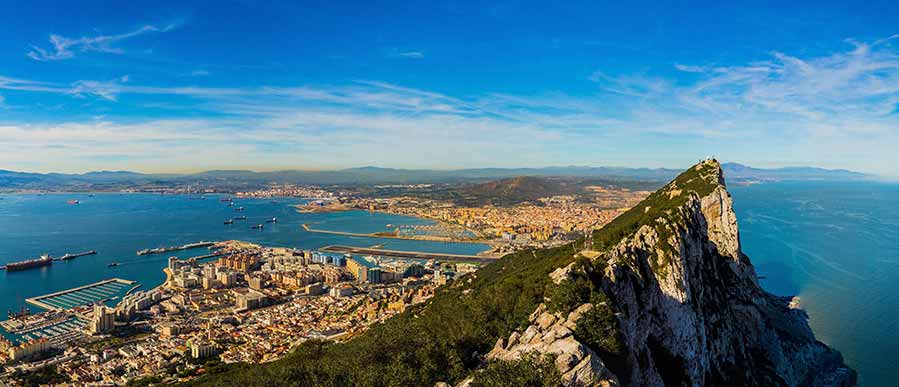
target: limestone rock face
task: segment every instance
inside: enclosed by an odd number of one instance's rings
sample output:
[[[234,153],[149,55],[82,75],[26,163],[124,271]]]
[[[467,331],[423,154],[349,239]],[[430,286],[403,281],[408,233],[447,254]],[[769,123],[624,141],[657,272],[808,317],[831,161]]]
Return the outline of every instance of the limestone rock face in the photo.
[[[854,385],[855,374],[845,366],[839,353],[816,341],[808,325],[805,313],[789,306],[790,300],[768,294],[759,287],[753,265],[741,250],[736,217],[732,209],[732,200],[725,187],[720,168],[714,161],[713,176],[702,176],[714,187],[702,198],[693,191],[684,203],[654,222],[643,226],[600,258],[608,261],[603,286],[620,312],[620,329],[626,346],[630,375],[616,375],[631,385],[764,385],[769,386]],[[678,189],[670,185],[666,189]]]
[[[501,338],[487,356],[489,360],[515,361],[529,354],[554,355],[556,366],[562,374],[563,384],[570,386],[619,386],[618,379],[604,365],[601,359],[593,351],[573,337],[572,330],[581,316],[592,308],[592,304],[583,304],[566,316],[547,312],[542,304],[530,318],[531,325],[526,328],[523,333],[513,332],[506,343]]]
[[[634,209],[637,214],[659,214],[654,219],[644,216],[633,233],[591,259],[605,262],[602,278],[595,278],[617,312],[618,326],[624,346],[624,366],[616,365],[617,375],[610,371],[598,354],[573,336],[580,318],[594,307],[584,303],[566,315],[550,314],[542,303],[530,317],[530,325],[522,331],[512,333],[507,341],[499,340],[487,359],[516,360],[527,354],[552,354],[566,386],[597,385],[666,386],[850,386],[855,384],[856,374],[844,364],[839,353],[816,340],[796,299],[773,296],[761,289],[749,258],[742,253],[737,221],[718,161],[707,159],[655,194],[655,201]],[[555,287],[571,278],[575,268],[572,264],[553,271],[550,276]]]

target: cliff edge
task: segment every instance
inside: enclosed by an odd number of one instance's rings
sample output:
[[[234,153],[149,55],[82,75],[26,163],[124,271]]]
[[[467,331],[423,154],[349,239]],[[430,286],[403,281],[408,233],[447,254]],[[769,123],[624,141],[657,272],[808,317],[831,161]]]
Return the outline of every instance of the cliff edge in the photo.
[[[761,289],[749,258],[742,253],[737,222],[720,164],[713,159],[697,164],[593,236],[575,262],[551,274],[558,291],[547,290],[547,300],[531,317],[532,325],[497,343],[488,358],[510,361],[534,351],[554,356],[564,384],[666,386],[734,385],[797,386],[854,386],[857,374],[844,364],[840,354],[815,339],[804,312],[790,306],[790,299],[774,296]],[[585,319],[586,311],[605,309],[597,318]],[[606,341],[595,338],[605,334]]]

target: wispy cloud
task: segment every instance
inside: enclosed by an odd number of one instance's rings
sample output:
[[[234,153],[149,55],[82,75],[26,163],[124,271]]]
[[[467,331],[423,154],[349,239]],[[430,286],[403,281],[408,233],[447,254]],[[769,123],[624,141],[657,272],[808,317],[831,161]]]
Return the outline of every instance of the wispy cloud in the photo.
[[[695,155],[726,152],[731,159],[762,164],[817,164],[822,166],[854,168],[889,174],[889,166],[899,161],[893,149],[899,146],[899,54],[893,37],[871,42],[848,42],[844,50],[818,56],[802,56],[773,51],[765,60],[739,64],[675,64],[684,77],[662,77],[651,73],[617,74],[597,71],[588,78],[597,86],[594,94],[571,95],[557,90],[528,95],[487,93],[462,97],[378,81],[361,80],[339,85],[286,85],[247,87],[151,86],[123,77],[107,80],[82,80],[66,84],[0,77],[0,91],[52,93],[108,102],[104,105],[126,104],[125,95],[166,96],[166,103],[155,103],[153,117],[145,119],[107,117],[89,122],[65,122],[25,125],[0,122],[0,146],[18,151],[0,153],[0,164],[19,165],[47,144],[64,144],[79,150],[60,153],[58,160],[70,160],[77,153],[79,166],[90,165],[92,158],[124,153],[149,159],[161,167],[189,163],[197,168],[219,167],[226,149],[252,156],[241,161],[258,168],[319,166],[330,161],[312,156],[328,148],[329,159],[351,164],[385,164],[384,160],[401,160],[419,166],[457,166],[613,163],[617,160],[647,165],[683,160],[692,161]],[[191,145],[204,149],[204,159],[185,149]],[[384,157],[385,149],[399,149],[403,157]],[[53,163],[55,150],[48,150],[46,162]]]
[[[418,50],[400,50],[395,48],[390,51],[388,56],[392,57],[401,58],[417,59],[421,59],[425,57],[425,52]]]
[[[69,38],[56,34],[51,34],[49,38],[50,48],[44,48],[34,44],[26,52],[27,56],[38,61],[53,61],[74,58],[78,52],[98,52],[119,54],[125,52],[122,48],[114,46],[118,43],[128,39],[149,33],[167,32],[175,28],[175,23],[161,27],[146,25],[131,31],[115,35],[106,35],[86,36],[78,38]]]

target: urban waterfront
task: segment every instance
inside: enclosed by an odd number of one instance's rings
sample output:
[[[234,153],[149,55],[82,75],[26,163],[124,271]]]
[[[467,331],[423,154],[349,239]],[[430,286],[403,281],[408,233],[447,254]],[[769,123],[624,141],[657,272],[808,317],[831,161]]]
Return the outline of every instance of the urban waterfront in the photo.
[[[344,245],[362,247],[381,245],[384,249],[465,254],[475,254],[487,249],[487,245],[464,243],[446,243],[412,240],[353,237],[305,232],[301,224],[311,224],[322,229],[369,233],[389,230],[388,225],[427,225],[432,221],[397,215],[363,211],[353,211],[329,213],[298,213],[293,206],[306,202],[296,198],[234,198],[234,207],[219,201],[220,195],[207,195],[202,200],[197,196],[177,195],[100,193],[91,195],[79,194],[30,194],[0,195],[0,263],[36,258],[45,253],[58,257],[66,253],[96,250],[98,254],[54,262],[51,266],[2,274],[5,278],[0,285],[0,310],[18,309],[26,305],[25,299],[115,277],[136,281],[148,289],[160,284],[166,279],[163,270],[169,256],[188,257],[209,254],[202,248],[139,256],[135,252],[140,249],[182,245],[203,240],[228,240],[237,239],[265,245],[315,249],[330,245]],[[247,220],[235,220],[233,225],[224,225],[224,221],[241,215],[246,216]],[[255,224],[265,224],[262,230],[250,229]],[[68,200],[78,200],[80,204],[68,204]],[[265,223],[272,218],[277,218],[277,223]],[[244,211],[236,211],[236,207],[245,207]]]

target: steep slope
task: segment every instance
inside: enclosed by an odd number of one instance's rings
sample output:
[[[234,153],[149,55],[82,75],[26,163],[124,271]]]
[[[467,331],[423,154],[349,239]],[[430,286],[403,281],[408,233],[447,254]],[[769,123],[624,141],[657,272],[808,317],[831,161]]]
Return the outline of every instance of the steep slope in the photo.
[[[839,353],[814,340],[803,311],[789,307],[789,301],[766,293],[758,285],[752,264],[740,249],[739,233],[720,165],[712,159],[696,165],[591,237],[559,248],[519,252],[504,258],[439,290],[435,297],[345,343],[306,342],[284,360],[260,366],[240,365],[193,382],[202,385],[433,385],[436,381],[469,385],[558,385],[700,386],[705,385],[841,386],[854,384],[856,374],[845,366]]]
[[[839,353],[816,341],[807,323],[805,313],[789,306],[789,300],[768,294],[759,287],[752,264],[741,251],[739,233],[720,165],[715,160],[708,160],[692,168],[594,235],[594,247],[602,251],[587,251],[582,254],[594,257],[588,265],[573,264],[553,274],[559,287],[570,287],[580,277],[587,277],[598,293],[608,299],[597,302],[589,299],[589,289],[559,312],[546,312],[534,317],[530,329],[544,332],[541,322],[563,318],[569,310],[590,310],[598,307],[613,308],[618,318],[605,331],[617,330],[619,344],[613,352],[589,343],[589,336],[577,334],[578,325],[591,322],[568,314],[565,324],[575,327],[573,338],[584,347],[579,351],[595,357],[591,370],[580,369],[567,382],[576,382],[640,385],[755,385],[778,386],[823,385],[853,385],[856,374],[845,366]],[[531,341],[525,344],[513,334],[509,343],[495,347],[491,357],[510,360],[534,347],[552,349],[559,339]],[[558,356],[566,353],[548,350]],[[609,375],[608,369],[614,370],[614,377]]]

